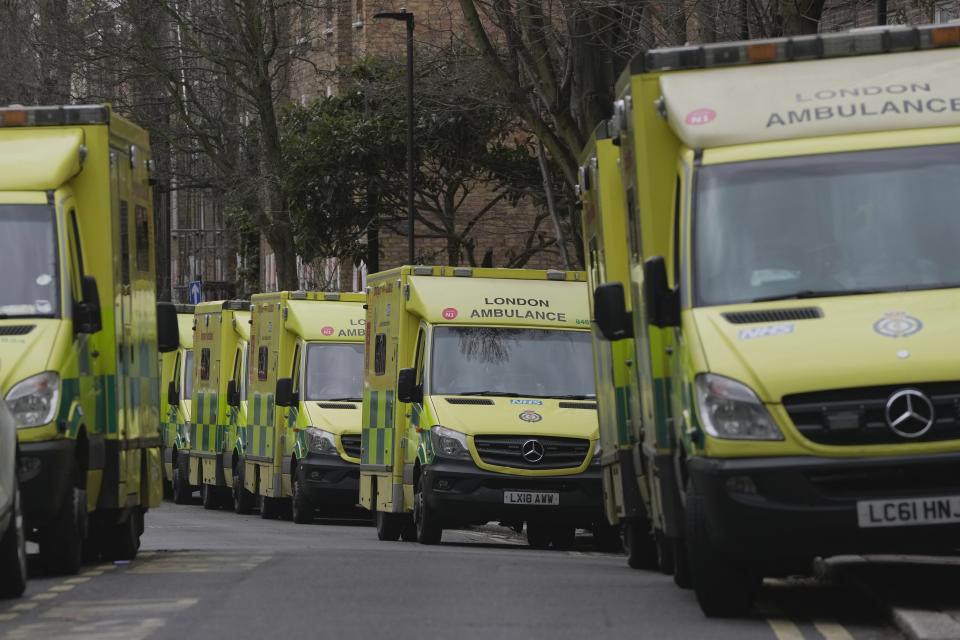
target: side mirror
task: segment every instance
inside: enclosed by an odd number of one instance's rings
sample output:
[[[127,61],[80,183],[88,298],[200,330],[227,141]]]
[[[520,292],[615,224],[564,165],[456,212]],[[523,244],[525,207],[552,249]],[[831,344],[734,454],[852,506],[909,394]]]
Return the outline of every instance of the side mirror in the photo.
[[[400,402],[411,403],[419,403],[423,401],[423,390],[416,384],[416,370],[412,368],[405,368],[400,370],[398,374],[397,391],[397,397]]]
[[[157,305],[157,330],[158,348],[159,352],[164,353],[172,352],[178,348],[179,344],[179,327],[175,305],[168,302],[159,302]]]
[[[275,396],[275,404],[278,406],[293,406],[299,403],[299,394],[294,391],[293,386],[293,380],[290,378],[281,378],[277,380]]]
[[[97,282],[94,276],[87,275],[82,277],[81,286],[82,301],[76,305],[76,327],[78,333],[89,334],[94,334],[102,330],[102,321]]]
[[[630,316],[626,310],[624,289],[622,283],[617,282],[600,285],[594,290],[594,312],[598,328],[605,339],[615,341],[633,337],[632,323]]]
[[[665,261],[662,256],[655,256],[647,260],[644,265],[644,299],[649,323],[660,328],[673,327],[678,327],[680,323],[680,306],[677,291],[669,288]]]
[[[175,381],[171,380],[168,384],[167,395],[167,400],[169,405],[175,405],[179,404],[179,391]]]
[[[234,380],[229,380],[227,387],[227,402],[229,406],[235,407],[239,407],[240,403],[240,396],[236,381]]]

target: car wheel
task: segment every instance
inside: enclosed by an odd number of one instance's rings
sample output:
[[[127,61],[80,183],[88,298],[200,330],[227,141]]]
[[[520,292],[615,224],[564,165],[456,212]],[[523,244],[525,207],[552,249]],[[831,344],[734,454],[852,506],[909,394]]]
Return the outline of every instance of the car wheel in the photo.
[[[414,506],[413,519],[416,529],[416,538],[419,543],[427,545],[435,545],[441,541],[443,529],[435,512],[430,508],[425,499],[423,488],[423,474],[421,473],[416,486],[416,493],[414,499]]]
[[[549,527],[542,523],[534,521],[526,523],[526,536],[528,544],[531,548],[538,549],[545,549],[549,547],[551,540],[551,531]]]
[[[252,513],[256,505],[256,496],[251,492],[245,488],[245,470],[246,466],[244,460],[240,458],[233,476],[233,485],[232,489],[233,497],[233,508],[235,513],[244,515]]]
[[[83,543],[86,536],[87,512],[86,493],[83,489],[71,487],[62,501],[60,512],[53,523],[42,532],[40,538],[40,556],[48,571],[55,574],[76,574],[82,565],[83,557]]]
[[[180,451],[177,456],[176,463],[173,473],[173,499],[174,503],[180,505],[189,504],[192,500],[193,487],[189,483],[189,453]]]
[[[314,516],[314,508],[307,495],[305,489],[302,468],[298,466],[293,478],[292,497],[291,505],[293,522],[299,524],[307,524],[312,523]]]
[[[399,540],[403,531],[405,523],[403,519],[396,514],[388,513],[376,511],[376,526],[378,539],[382,541],[395,541]]]

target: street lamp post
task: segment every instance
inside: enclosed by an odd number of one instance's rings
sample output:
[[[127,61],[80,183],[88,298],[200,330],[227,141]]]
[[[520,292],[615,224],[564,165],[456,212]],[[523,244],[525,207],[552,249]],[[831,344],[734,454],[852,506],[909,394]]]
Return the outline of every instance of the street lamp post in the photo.
[[[381,12],[374,14],[374,19],[388,19],[406,22],[407,92],[407,181],[408,232],[408,263],[412,265],[415,261],[414,229],[415,211],[414,196],[415,190],[414,167],[414,81],[413,48],[414,14],[402,8],[399,12]]]

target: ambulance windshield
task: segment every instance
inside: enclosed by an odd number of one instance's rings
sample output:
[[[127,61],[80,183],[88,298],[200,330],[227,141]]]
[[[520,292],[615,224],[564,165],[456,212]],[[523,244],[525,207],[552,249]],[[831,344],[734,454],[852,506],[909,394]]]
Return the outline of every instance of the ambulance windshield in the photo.
[[[306,352],[304,390],[306,400],[322,400],[361,401],[363,394],[363,343],[314,343],[308,345]]]
[[[831,154],[706,166],[699,170],[693,246],[694,301],[699,306],[911,290],[960,287],[960,260],[956,259],[960,241],[960,144]]]
[[[595,394],[590,333],[582,331],[481,327],[452,327],[440,326],[433,330],[432,364],[429,393],[439,395],[476,395],[554,398],[592,398]]]
[[[57,317],[59,310],[58,261],[55,228],[52,207],[45,205],[0,205],[0,270],[5,276],[0,284],[0,318],[35,317]]]

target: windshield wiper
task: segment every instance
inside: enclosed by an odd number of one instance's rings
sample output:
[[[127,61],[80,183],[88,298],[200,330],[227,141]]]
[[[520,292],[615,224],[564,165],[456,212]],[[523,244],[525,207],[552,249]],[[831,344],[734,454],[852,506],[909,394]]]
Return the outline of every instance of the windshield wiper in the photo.
[[[886,293],[890,291],[889,289],[849,289],[847,290],[805,290],[784,294],[758,297],[751,300],[752,303],[797,299],[804,299],[826,297],[837,297],[851,295],[860,295]]]
[[[541,396],[552,399],[573,400],[596,400],[596,395],[588,394],[569,394],[565,395],[561,395]]]
[[[361,402],[363,398],[347,397],[343,397],[341,398],[328,398],[317,400],[315,401],[319,402]]]
[[[485,390],[487,391],[473,391],[456,393],[451,395],[466,396],[483,396],[506,397],[520,397],[520,394],[509,392]]]

